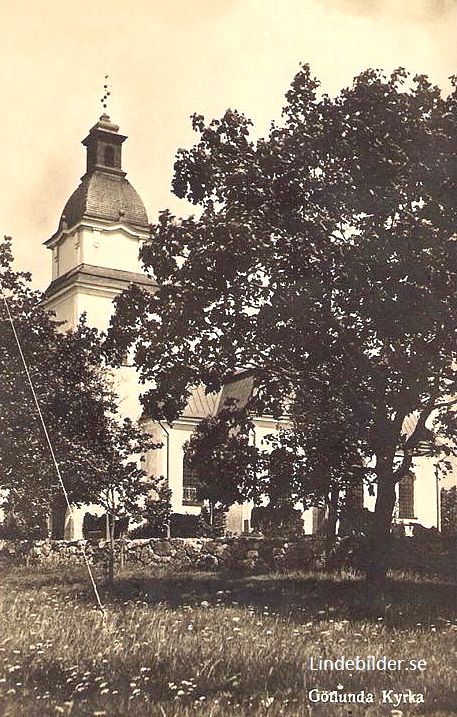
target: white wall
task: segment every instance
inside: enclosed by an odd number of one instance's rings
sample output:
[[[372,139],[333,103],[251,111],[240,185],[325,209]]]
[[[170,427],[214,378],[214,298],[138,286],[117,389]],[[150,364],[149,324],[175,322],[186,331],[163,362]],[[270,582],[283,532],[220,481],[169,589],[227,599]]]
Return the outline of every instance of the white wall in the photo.
[[[52,280],[56,279],[83,263],[105,268],[109,268],[132,272],[141,272],[142,268],[139,259],[139,250],[141,241],[145,238],[143,232],[139,235],[131,232],[128,228],[121,225],[97,225],[94,221],[93,225],[87,223],[76,226],[71,232],[63,231],[52,243],[53,260],[52,265]]]
[[[90,264],[96,266],[134,272],[141,272],[141,267],[138,256],[139,250],[139,236],[133,235],[120,227],[100,230],[93,228],[84,227],[79,230],[80,244],[80,263]]]

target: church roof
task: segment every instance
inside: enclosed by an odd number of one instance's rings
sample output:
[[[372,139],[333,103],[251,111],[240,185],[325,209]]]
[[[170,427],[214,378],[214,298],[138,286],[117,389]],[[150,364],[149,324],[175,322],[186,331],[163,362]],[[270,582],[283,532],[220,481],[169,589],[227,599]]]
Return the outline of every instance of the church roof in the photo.
[[[193,390],[186,407],[183,413],[183,417],[192,418],[204,418],[210,416],[216,416],[220,411],[228,400],[235,399],[237,407],[241,408],[246,405],[252,393],[253,385],[253,379],[252,374],[243,372],[239,374],[236,374],[226,382],[218,393],[205,393],[205,388],[201,385]]]
[[[227,382],[223,385],[219,410],[223,407],[226,402],[232,399],[236,399],[236,406],[239,408],[244,408],[251,397],[254,385],[254,379],[252,373],[243,372],[234,376]]]
[[[96,170],[92,173],[84,175],[79,186],[67,201],[62,214],[61,223],[65,222],[68,228],[78,223],[84,218],[94,218],[107,220],[111,222],[122,222],[146,228],[148,227],[148,217],[143,203],[139,195],[127,179],[122,175]]]
[[[205,393],[205,387],[201,385],[192,390],[192,391],[185,409],[182,416],[190,418],[203,418],[216,415],[221,393]]]

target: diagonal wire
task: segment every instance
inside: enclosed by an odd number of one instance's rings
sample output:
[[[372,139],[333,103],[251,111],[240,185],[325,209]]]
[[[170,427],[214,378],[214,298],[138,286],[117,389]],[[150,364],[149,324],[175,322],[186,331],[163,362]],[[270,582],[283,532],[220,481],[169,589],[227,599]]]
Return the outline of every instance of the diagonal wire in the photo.
[[[7,314],[17,346],[38,414],[58,479],[63,492],[70,515],[74,518],[74,511],[69,499],[68,493],[65,486],[60,469],[47,428],[44,419],[27,364],[8,304],[6,297],[2,292],[2,297],[4,302]],[[105,610],[100,598],[98,590],[83,543],[82,543],[81,549],[98,607],[105,618]]]

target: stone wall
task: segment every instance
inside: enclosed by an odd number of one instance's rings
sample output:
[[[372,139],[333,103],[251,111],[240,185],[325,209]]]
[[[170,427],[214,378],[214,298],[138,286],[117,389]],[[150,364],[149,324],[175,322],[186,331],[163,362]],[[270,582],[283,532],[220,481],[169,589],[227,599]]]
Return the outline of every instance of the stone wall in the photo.
[[[263,572],[275,570],[313,569],[322,568],[324,561],[324,541],[314,536],[306,536],[296,541],[250,536],[237,537],[216,539],[192,538],[117,540],[115,544],[116,561],[131,567],[168,564],[175,569],[215,570],[219,569],[246,572]],[[38,541],[18,540],[0,540],[0,557],[11,564],[36,565],[61,565],[82,563],[84,549],[91,564],[106,564],[109,548],[107,541],[67,541],[45,540]]]

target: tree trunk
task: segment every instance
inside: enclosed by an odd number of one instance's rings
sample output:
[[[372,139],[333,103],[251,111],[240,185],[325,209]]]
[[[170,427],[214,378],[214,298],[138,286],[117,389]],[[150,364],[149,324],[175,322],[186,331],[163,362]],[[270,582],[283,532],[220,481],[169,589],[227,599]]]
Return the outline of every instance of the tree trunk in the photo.
[[[67,505],[63,495],[58,494],[54,496],[52,503],[50,524],[51,526],[50,537],[55,540],[60,540],[64,539],[65,523]]]
[[[115,545],[114,536],[115,522],[115,518],[114,514],[110,513],[108,515],[109,545],[109,552],[108,567],[107,578],[108,586],[112,588],[114,581],[114,557]]]
[[[391,525],[393,512],[396,500],[395,481],[392,471],[386,471],[381,474],[378,472],[377,494],[374,514],[369,536],[368,547],[368,555],[366,575],[368,586],[373,595],[382,595],[385,585],[391,547]]]
[[[123,570],[125,563],[125,541],[124,536],[120,542],[120,563],[119,565],[120,571],[124,571]]]
[[[337,522],[338,520],[338,506],[340,491],[336,487],[331,490],[328,505],[328,511],[325,534],[325,556],[327,567],[329,564],[331,553],[335,542]]]

